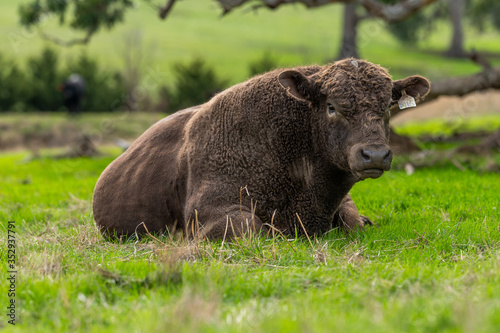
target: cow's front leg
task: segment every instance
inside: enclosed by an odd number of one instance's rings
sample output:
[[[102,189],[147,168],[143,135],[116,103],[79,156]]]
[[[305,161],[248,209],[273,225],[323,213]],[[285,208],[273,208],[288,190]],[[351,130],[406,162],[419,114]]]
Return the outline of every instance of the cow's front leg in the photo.
[[[221,207],[207,206],[194,210],[186,226],[186,233],[188,237],[202,239],[206,238],[211,239],[228,239],[236,237],[243,237],[251,233],[256,234],[266,229],[259,218],[247,208],[236,205],[231,205],[226,207]]]
[[[359,214],[357,209],[349,194],[347,194],[343,199],[340,204],[334,216],[334,225],[338,226],[347,232],[351,232],[359,229],[363,229],[367,225],[373,225],[373,222],[367,217],[363,216]]]

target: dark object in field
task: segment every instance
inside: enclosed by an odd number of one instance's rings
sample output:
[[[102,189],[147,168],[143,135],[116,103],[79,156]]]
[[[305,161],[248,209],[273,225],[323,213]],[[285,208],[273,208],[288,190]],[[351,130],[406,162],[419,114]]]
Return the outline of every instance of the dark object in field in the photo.
[[[406,136],[400,135],[395,132],[391,130],[389,144],[392,151],[395,155],[407,154],[420,151],[422,150],[414,142],[411,138]]]
[[[253,78],[219,93],[207,103],[180,111],[156,123],[134,142],[129,149],[108,166],[97,182],[93,199],[94,218],[103,234],[113,237],[145,232],[142,221],[150,232],[163,232],[167,229],[184,230],[188,236],[197,233],[200,237],[219,238],[242,235],[250,229],[267,231],[271,224],[286,234],[303,233],[301,221],[308,234],[322,234],[337,226],[349,230],[363,227],[370,220],[359,215],[348,191],[356,182],[368,178],[377,178],[390,169],[392,154],[388,146],[389,122],[389,106],[401,97],[403,88],[409,96],[422,97],[429,92],[430,83],[420,75],[393,82],[385,69],[365,61],[350,58],[323,66],[316,65],[285,70],[278,69]]]
[[[58,90],[63,93],[63,103],[67,108],[69,113],[74,115],[80,113],[81,111],[82,98],[83,98],[85,90],[85,81],[80,75],[76,74],[71,74],[66,81],[58,86]]]
[[[57,158],[71,158],[88,157],[92,157],[102,155],[97,149],[90,136],[83,134],[80,139],[76,142],[70,147],[69,151],[61,155],[55,157]]]
[[[466,153],[480,155],[488,155],[494,152],[500,152],[500,129],[487,136],[479,143],[475,145],[469,145],[463,146],[458,149],[458,152],[462,153]]]

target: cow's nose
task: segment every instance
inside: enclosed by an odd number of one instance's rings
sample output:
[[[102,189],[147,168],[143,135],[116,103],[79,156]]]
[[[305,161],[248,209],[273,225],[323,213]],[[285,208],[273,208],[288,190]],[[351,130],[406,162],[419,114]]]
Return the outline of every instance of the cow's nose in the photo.
[[[365,168],[378,168],[385,169],[389,168],[392,161],[392,153],[389,149],[385,150],[378,150],[360,149],[360,155],[362,160],[365,165]]]

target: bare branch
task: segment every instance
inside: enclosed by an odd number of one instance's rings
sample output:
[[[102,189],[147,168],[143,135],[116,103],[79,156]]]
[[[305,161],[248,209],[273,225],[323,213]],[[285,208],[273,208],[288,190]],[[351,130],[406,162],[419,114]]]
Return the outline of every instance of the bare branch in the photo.
[[[389,23],[393,23],[401,21],[405,19],[422,8],[437,1],[438,0],[408,0],[400,1],[395,4],[391,5],[384,4],[377,0],[361,0],[360,2],[363,6],[372,16],[380,18]]]
[[[301,3],[309,8],[323,6],[328,4],[339,3],[349,4],[350,3],[357,3],[363,6],[372,17],[380,18],[389,23],[397,22],[405,19],[412,14],[424,7],[437,1],[438,0],[402,0],[392,5],[386,4],[378,0],[253,0],[217,0],[223,9],[225,15],[234,9],[250,2],[259,2],[259,6],[275,9],[279,6],[286,4]]]
[[[492,66],[489,60],[482,54],[478,52],[473,49],[469,54],[468,57],[477,64],[483,67],[484,68],[482,69],[486,71],[491,70]]]
[[[468,76],[448,79],[438,81],[431,84],[431,90],[429,94],[425,99],[425,103],[442,95],[447,95],[462,96],[472,92],[490,89],[500,89],[500,66],[488,70],[486,70],[476,74]]]
[[[369,13],[367,13],[363,15],[359,15],[357,19],[358,21],[359,22],[364,20],[373,18],[373,16]]]
[[[176,0],[168,0],[166,4],[162,7],[159,7],[159,16],[163,21],[167,16],[168,14],[171,10]]]
[[[76,45],[87,44],[90,40],[96,30],[89,30],[84,38],[77,38],[68,40],[64,40],[56,37],[52,35],[45,33],[44,31],[40,30],[40,35],[42,38],[52,42],[58,45],[66,47],[70,47]]]

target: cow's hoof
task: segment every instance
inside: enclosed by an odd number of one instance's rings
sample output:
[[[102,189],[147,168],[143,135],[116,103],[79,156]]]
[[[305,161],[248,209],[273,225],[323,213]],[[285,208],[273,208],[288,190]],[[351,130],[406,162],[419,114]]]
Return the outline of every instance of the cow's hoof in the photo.
[[[364,227],[369,226],[378,226],[378,225],[371,221],[368,217],[360,215],[360,219],[362,224]]]

